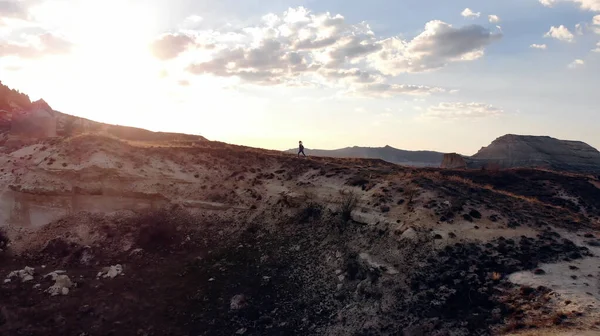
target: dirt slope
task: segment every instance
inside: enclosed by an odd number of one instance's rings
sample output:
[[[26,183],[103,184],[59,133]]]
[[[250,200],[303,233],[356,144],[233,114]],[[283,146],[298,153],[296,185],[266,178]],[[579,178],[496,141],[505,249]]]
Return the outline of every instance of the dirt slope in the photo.
[[[534,170],[470,171],[407,168],[376,160],[319,158],[299,159],[292,155],[195,140],[172,142],[127,140],[105,135],[86,134],[2,147],[0,155],[0,224],[8,240],[0,239],[0,335],[411,335],[570,334],[598,333],[600,312],[600,231],[600,183],[592,177]]]

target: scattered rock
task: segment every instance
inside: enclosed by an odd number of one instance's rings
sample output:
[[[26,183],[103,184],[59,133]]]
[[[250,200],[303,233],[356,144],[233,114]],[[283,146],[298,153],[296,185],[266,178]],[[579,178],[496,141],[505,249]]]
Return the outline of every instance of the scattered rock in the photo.
[[[31,267],[26,266],[24,269],[20,270],[13,271],[8,274],[7,279],[18,278],[20,278],[22,282],[27,282],[33,280],[34,278],[33,276],[35,272],[35,269]]]
[[[97,276],[99,277],[106,278],[114,278],[119,275],[123,275],[123,269],[122,265],[118,264],[113,266],[103,268],[101,272],[99,272]]]
[[[595,237],[594,235],[590,233],[587,233],[583,236],[586,238],[595,238]]]
[[[540,268],[534,270],[534,274],[539,275],[543,275],[547,273],[542,269],[538,269]]]
[[[403,232],[400,238],[403,239],[413,240],[417,238],[417,233],[413,228],[409,228]]]
[[[246,298],[243,294],[240,294],[233,296],[230,301],[230,309],[233,310],[239,310],[244,308],[247,304]]]
[[[65,271],[54,271],[44,276],[43,278],[50,277],[55,283],[45,291],[52,296],[61,295],[68,295],[71,287],[73,287],[73,284],[70,279],[65,273]]]

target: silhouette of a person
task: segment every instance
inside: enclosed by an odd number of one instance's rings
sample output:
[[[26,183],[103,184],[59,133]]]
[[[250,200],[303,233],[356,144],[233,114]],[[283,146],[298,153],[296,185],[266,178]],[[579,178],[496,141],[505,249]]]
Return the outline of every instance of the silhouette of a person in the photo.
[[[305,153],[304,152],[304,147],[302,141],[299,141],[299,145],[298,158],[300,155],[301,154],[306,157]]]

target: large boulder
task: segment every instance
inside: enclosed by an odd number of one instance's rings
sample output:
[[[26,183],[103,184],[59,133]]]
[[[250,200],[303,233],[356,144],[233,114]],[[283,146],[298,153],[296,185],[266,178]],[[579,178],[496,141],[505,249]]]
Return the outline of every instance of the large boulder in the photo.
[[[460,155],[456,153],[451,153],[449,154],[445,154],[442,161],[441,168],[450,169],[465,169],[467,168],[467,164],[464,158]]]

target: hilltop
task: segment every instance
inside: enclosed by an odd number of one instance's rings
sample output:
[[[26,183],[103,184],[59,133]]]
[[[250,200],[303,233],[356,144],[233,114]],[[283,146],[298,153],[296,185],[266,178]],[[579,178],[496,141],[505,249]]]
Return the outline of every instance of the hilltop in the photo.
[[[332,150],[308,149],[305,151],[312,156],[343,158],[359,158],[380,159],[389,162],[406,166],[423,167],[438,167],[442,161],[444,153],[432,151],[415,151],[401,150],[390,146],[380,147],[361,147],[356,146]],[[285,152],[296,154],[298,149],[290,149]]]
[[[219,143],[196,136],[157,133],[82,120],[53,111],[58,133],[48,138],[4,131],[0,147],[0,275],[0,334],[7,335],[431,335],[584,335],[598,332],[600,312],[600,182],[596,177],[531,169],[512,169],[493,171],[405,167],[377,159],[316,157],[298,158],[290,154]],[[62,120],[76,120],[66,132]]]

